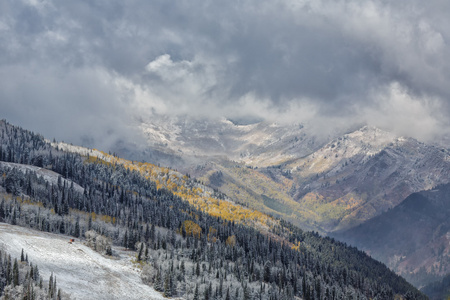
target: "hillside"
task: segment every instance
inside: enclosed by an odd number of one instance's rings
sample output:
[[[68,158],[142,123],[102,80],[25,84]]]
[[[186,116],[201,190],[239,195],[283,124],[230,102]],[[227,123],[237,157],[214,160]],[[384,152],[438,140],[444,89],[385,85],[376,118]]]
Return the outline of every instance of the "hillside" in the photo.
[[[56,278],[58,287],[70,295],[70,299],[164,299],[161,294],[142,282],[139,269],[132,262],[134,252],[125,251],[119,247],[113,247],[114,257],[107,257],[102,255],[83,244],[78,238],[74,243],[67,243],[72,237],[33,230],[27,228],[0,223],[0,247],[6,250],[16,257],[20,257],[22,248],[27,255],[29,259],[39,266],[39,271],[42,277],[48,279],[52,273]]]
[[[419,142],[410,138],[398,138],[393,135],[375,128],[365,127],[359,130],[344,135],[329,142],[307,156],[288,160],[283,163],[268,167],[254,167],[241,163],[219,160],[203,163],[200,168],[204,174],[200,179],[235,199],[243,200],[250,206],[288,220],[303,227],[326,233],[355,226],[397,205],[411,193],[430,188],[436,185],[448,182],[450,172],[449,151]]]
[[[424,287],[422,290],[425,293],[433,300],[437,300],[444,299],[448,300],[450,297],[450,273],[443,278],[443,279],[436,282],[434,282]]]
[[[306,125],[296,124],[292,125],[257,122],[243,124],[226,120],[197,119],[186,117],[155,116],[141,121],[140,128],[147,140],[139,150],[121,149],[117,153],[133,159],[160,163],[190,174],[227,195],[233,200],[270,214],[290,221],[304,228],[325,233],[353,227],[397,205],[410,194],[449,182],[450,166],[449,151],[435,145],[425,144],[411,138],[397,136],[377,128],[365,126],[358,129],[350,129],[347,133],[336,130],[325,137]]]
[[[157,150],[177,158],[174,166],[197,177],[201,181],[225,194],[234,201],[293,223],[307,230],[315,230],[324,234],[350,229],[394,208],[411,194],[450,182],[450,151],[437,144],[426,144],[407,137],[400,137],[377,128],[366,126],[344,133],[336,131],[331,136],[319,138],[308,126],[296,125],[267,124],[263,122],[241,125],[225,120],[219,122],[183,120],[167,118],[143,121],[142,128],[152,127],[152,135],[147,135],[149,146],[147,153],[151,153],[161,136],[167,137],[167,141],[159,144]],[[434,244],[416,245],[416,251],[432,255]],[[416,269],[413,261],[405,261],[404,268]],[[428,277],[434,278],[440,274],[439,270],[431,269]]]
[[[409,279],[417,285],[422,285],[450,272],[450,222],[448,217],[450,213],[450,184],[445,184],[431,190],[413,194],[407,197],[401,204],[385,213],[349,230],[337,233],[335,236],[369,252],[374,257],[385,263],[392,269]]]
[[[136,261],[142,268],[142,281],[168,297],[195,299],[199,296],[236,299],[255,297],[262,299],[292,299],[300,297],[306,299],[337,298],[347,296],[366,298],[414,297],[421,299],[426,298],[403,279],[362,252],[329,238],[322,238],[318,234],[304,231],[290,224],[235,204],[224,196],[175,171],[148,164],[129,161],[103,153],[97,157],[66,152],[56,148],[39,136],[3,122],[0,158],[10,163],[44,166],[61,175],[55,184],[25,166],[9,165],[2,166],[0,184],[7,193],[0,204],[0,219],[5,222],[57,234],[68,234],[79,238],[87,232],[93,232],[114,244],[136,252]],[[83,192],[76,190],[75,183],[83,188]],[[96,250],[104,249],[94,242]]]

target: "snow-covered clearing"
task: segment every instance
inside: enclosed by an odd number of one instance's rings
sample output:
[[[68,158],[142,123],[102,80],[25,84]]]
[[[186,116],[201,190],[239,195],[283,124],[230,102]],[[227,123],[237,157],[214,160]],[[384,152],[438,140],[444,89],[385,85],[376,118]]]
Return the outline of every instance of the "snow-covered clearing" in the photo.
[[[74,299],[165,299],[162,295],[141,282],[138,268],[134,266],[131,260],[135,254],[118,248],[113,248],[113,252],[119,256],[115,258],[110,258],[103,256],[86,246],[77,238],[73,244],[69,243],[70,237],[32,230],[27,228],[0,223],[0,246],[6,250],[13,256],[19,258],[23,248],[29,259],[33,264],[37,264],[44,281],[48,281],[51,271],[56,276],[57,286],[67,293]]]

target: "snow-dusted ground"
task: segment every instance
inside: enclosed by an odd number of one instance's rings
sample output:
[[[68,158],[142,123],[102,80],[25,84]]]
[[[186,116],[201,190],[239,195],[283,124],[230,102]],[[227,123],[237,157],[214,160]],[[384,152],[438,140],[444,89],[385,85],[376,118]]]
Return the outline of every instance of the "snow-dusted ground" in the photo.
[[[52,271],[56,277],[57,286],[67,293],[74,299],[165,299],[162,295],[150,287],[142,283],[138,269],[132,263],[133,254],[113,247],[113,251],[120,257],[112,259],[105,257],[94,251],[77,240],[72,244],[68,243],[70,237],[36,231],[31,229],[0,223],[0,247],[4,248],[13,256],[20,258],[22,247],[28,255],[29,260],[34,264],[38,265],[41,275],[46,282]]]
[[[58,181],[58,178],[62,176],[61,175],[57,173],[47,169],[38,167],[36,166],[20,164],[0,161],[0,166],[5,167],[12,168],[10,169],[15,168],[25,173],[28,171],[36,172],[37,176],[41,177],[48,182],[52,183],[53,185],[57,185]],[[75,190],[83,194],[84,190],[82,187],[75,183],[73,183],[74,187]],[[66,183],[66,185],[70,186],[72,182],[72,181],[67,179],[61,178],[62,181]]]

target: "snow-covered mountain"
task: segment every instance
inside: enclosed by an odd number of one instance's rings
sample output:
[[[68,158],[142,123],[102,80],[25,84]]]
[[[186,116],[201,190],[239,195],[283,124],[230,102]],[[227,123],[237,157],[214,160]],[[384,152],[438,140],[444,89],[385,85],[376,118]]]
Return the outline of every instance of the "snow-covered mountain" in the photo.
[[[300,203],[305,196],[313,194],[327,204],[333,204],[339,209],[343,209],[344,213],[334,229],[352,227],[397,205],[411,193],[429,189],[439,184],[448,183],[450,179],[450,154],[448,150],[425,144],[411,138],[398,137],[375,128],[364,127],[356,131],[333,140],[317,151],[305,158],[288,165],[291,169],[296,186],[293,198]]]
[[[328,139],[315,135],[300,124],[283,125],[275,123],[265,122],[242,124],[225,119],[218,120],[200,119],[195,119],[191,117],[179,117],[155,116],[140,123],[140,128],[147,140],[147,145],[151,150],[147,154],[151,156],[155,151],[176,157],[187,163],[200,161],[200,159],[222,157],[234,161],[243,162],[249,165],[261,167],[269,166],[307,155],[316,149]],[[181,168],[186,167],[181,164]]]
[[[243,124],[224,119],[220,120],[195,119],[188,117],[155,116],[151,119],[142,120],[140,127],[147,139],[146,151],[137,155],[141,159],[167,165],[194,176],[225,193],[235,200],[289,220],[306,228],[325,232],[353,227],[397,205],[411,193],[432,188],[436,185],[449,182],[450,162],[449,151],[438,146],[422,143],[412,138],[402,137],[374,127],[364,126],[346,133],[336,130],[327,135],[319,135],[306,125],[296,124],[287,125],[262,122]],[[132,158],[135,153],[118,153]]]
[[[193,120],[185,118],[172,118],[168,117],[144,121],[140,126],[147,136],[149,148],[157,152],[177,158],[165,162],[177,161],[172,166],[191,174],[237,201],[271,214],[288,220],[306,229],[312,229],[324,233],[353,228],[387,212],[398,205],[412,193],[431,189],[436,186],[450,182],[450,151],[441,143],[426,144],[409,137],[404,137],[370,126],[364,126],[346,133],[337,131],[327,136],[318,136],[306,126],[276,124],[263,122],[248,124],[237,124],[225,119],[219,121]],[[411,250],[431,253],[433,242]],[[409,267],[415,268],[416,264],[406,260],[402,265],[402,272]],[[432,261],[446,260],[442,255],[438,255]],[[440,274],[449,270],[444,266]],[[430,269],[433,274],[438,274]]]

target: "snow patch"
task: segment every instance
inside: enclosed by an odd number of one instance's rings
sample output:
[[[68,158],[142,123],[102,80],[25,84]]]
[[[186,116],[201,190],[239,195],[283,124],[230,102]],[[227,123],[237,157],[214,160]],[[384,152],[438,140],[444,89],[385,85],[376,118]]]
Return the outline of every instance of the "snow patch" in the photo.
[[[76,239],[74,243],[68,243],[71,237],[37,231],[27,228],[0,223],[0,245],[14,257],[19,257],[23,248],[30,261],[38,265],[40,274],[46,282],[50,276],[51,272],[56,276],[57,286],[67,293],[74,299],[109,299],[165,299],[162,295],[143,283],[140,277],[140,272],[131,261],[135,253],[122,250],[115,247],[112,251],[119,256],[115,258],[105,257],[86,246]]]

